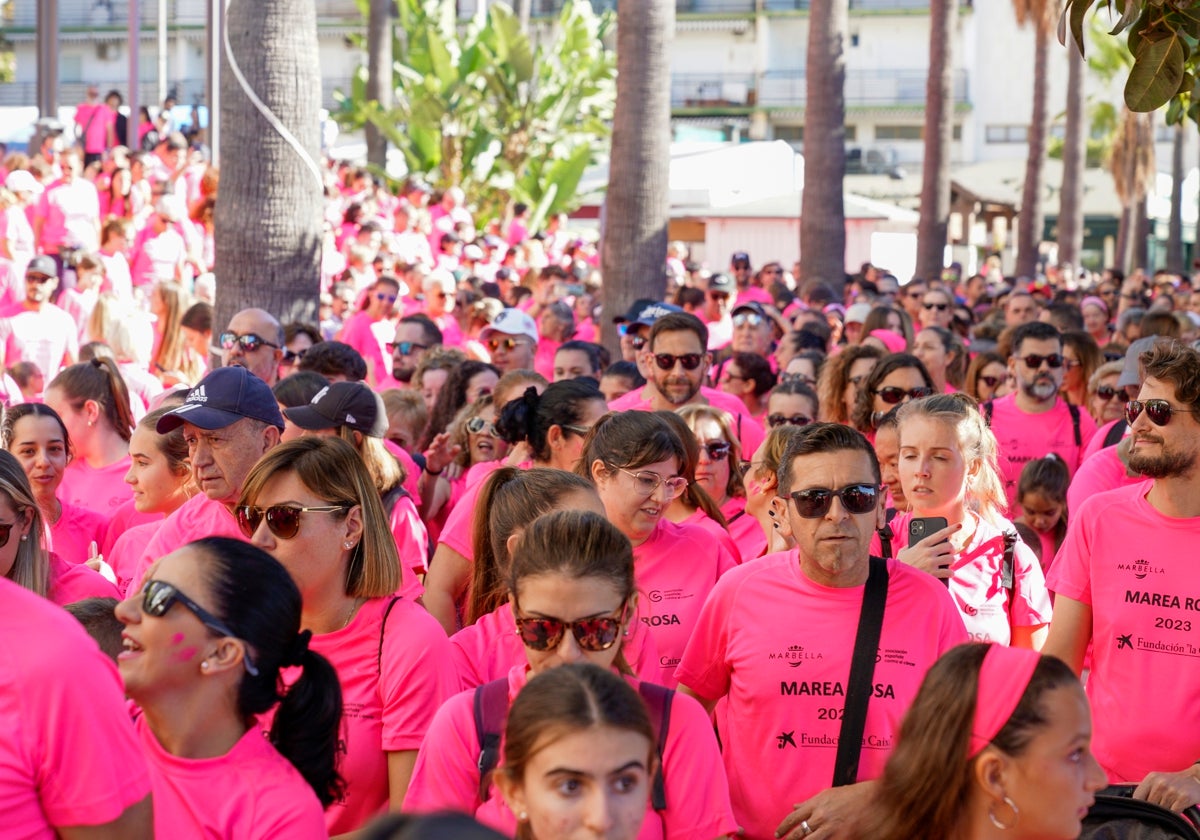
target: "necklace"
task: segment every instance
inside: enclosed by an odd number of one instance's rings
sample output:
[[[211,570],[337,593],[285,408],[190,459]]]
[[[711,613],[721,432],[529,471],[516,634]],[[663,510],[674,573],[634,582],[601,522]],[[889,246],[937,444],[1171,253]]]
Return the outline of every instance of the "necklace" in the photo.
[[[365,599],[360,598],[356,598],[352,604],[350,609],[346,617],[345,621],[340,629],[344,629],[347,627],[361,605]]]

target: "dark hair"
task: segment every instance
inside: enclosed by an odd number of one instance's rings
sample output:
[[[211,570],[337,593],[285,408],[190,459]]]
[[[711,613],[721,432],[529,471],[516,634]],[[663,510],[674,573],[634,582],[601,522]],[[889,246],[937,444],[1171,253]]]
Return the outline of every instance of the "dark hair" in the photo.
[[[73,446],[67,428],[61,418],[54,410],[44,403],[22,403],[8,408],[4,411],[2,424],[0,424],[0,439],[5,450],[11,450],[15,425],[19,420],[29,416],[38,417],[48,417],[57,422],[62,432],[64,444],[69,458],[73,456]]]
[[[779,395],[789,395],[802,396],[811,400],[814,407],[814,411],[819,417],[820,407],[820,403],[818,393],[809,385],[803,382],[795,381],[781,382],[771,390],[770,396]]]
[[[564,351],[576,351],[584,353],[587,357],[591,373],[585,374],[598,379],[603,366],[602,361],[601,346],[592,342],[577,340],[571,340],[564,343],[557,348],[556,353]]]
[[[1179,339],[1181,335],[1180,324],[1170,311],[1149,310],[1140,320],[1140,337],[1161,336],[1175,339]]]
[[[163,406],[149,413],[139,422],[138,426],[154,433],[157,449],[167,460],[169,470],[178,476],[190,471],[190,455],[189,448],[184,438],[182,426],[175,427],[172,431],[165,433],[157,432],[157,421],[174,409],[169,406]]]
[[[779,496],[785,496],[791,492],[794,479],[793,462],[797,457],[813,454],[825,454],[842,451],[858,451],[867,454],[871,467],[875,485],[882,485],[879,462],[873,447],[863,434],[842,424],[818,422],[800,428],[798,432],[789,439],[778,469],[777,478]]]
[[[960,337],[950,330],[939,326],[934,325],[921,328],[921,332],[930,332],[938,337],[946,354],[953,354],[953,359],[947,364],[945,376],[947,382],[958,390],[962,388],[968,364],[968,355],[966,346]]]
[[[913,837],[961,837],[973,785],[970,767],[976,758],[967,758],[978,693],[979,676],[989,644],[974,643],[960,645],[947,652],[928,671],[901,725],[897,744],[885,767],[876,798],[859,835],[880,840],[908,840]],[[1049,723],[1043,699],[1050,690],[1078,683],[1076,676],[1061,660],[1043,654],[1013,714],[990,743],[1008,756],[1021,756],[1039,730]]]
[[[823,367],[818,380],[817,390],[820,400],[819,406],[824,410],[820,419],[841,423],[848,423],[851,419],[845,415],[844,398],[846,390],[850,387],[849,376],[855,362],[861,359],[881,359],[884,355],[883,351],[873,346],[852,345],[829,359]]]
[[[697,316],[683,312],[671,312],[657,319],[651,327],[647,346],[651,349],[654,347],[657,337],[664,332],[686,331],[694,334],[698,337],[702,353],[707,352],[708,340],[708,331],[705,325]]]
[[[471,379],[483,372],[491,371],[498,379],[501,374],[500,370],[492,364],[475,360],[467,360],[450,371],[445,382],[439,392],[422,437],[418,444],[418,449],[423,450],[428,448],[434,437],[448,430],[454,417],[466,403],[467,392]]]
[[[1047,305],[1044,311],[1049,313],[1051,324],[1064,333],[1084,330],[1084,323],[1081,309],[1078,306],[1063,302],[1055,302]]]
[[[116,598],[91,597],[64,606],[65,610],[76,618],[96,643],[104,654],[115,661],[123,649],[122,633],[125,626],[116,618],[115,609],[119,602]]]
[[[1157,341],[1149,350],[1140,354],[1139,359],[1146,378],[1153,378],[1173,385],[1180,402],[1191,407],[1193,414],[1200,420],[1200,352],[1177,341]]]
[[[74,410],[79,411],[87,401],[91,400],[99,405],[106,420],[124,441],[128,442],[135,424],[132,414],[129,393],[116,362],[110,358],[98,357],[91,361],[72,365],[64,369],[48,384],[47,389],[57,388],[61,390]]]
[[[423,342],[429,347],[443,344],[444,339],[443,334],[435,322],[426,315],[417,313],[405,316],[398,321],[399,324],[416,324],[423,329]]]
[[[289,408],[303,406],[309,404],[319,391],[331,384],[325,377],[312,371],[298,371],[280,380],[272,388],[272,392],[277,402],[282,405]]]
[[[1055,340],[1061,342],[1061,333],[1054,325],[1039,321],[1032,321],[1020,325],[1013,329],[1009,342],[1012,354],[1020,354],[1022,344],[1027,340],[1041,341],[1046,340]]]
[[[309,348],[297,366],[298,370],[315,372],[327,377],[341,376],[351,381],[363,381],[367,375],[367,364],[361,354],[351,346],[340,341],[322,341]]]
[[[1084,331],[1063,332],[1061,337],[1063,348],[1071,348],[1075,353],[1080,363],[1081,373],[1081,380],[1086,387],[1096,369],[1103,363],[1103,355],[1093,336]]]
[[[731,356],[729,362],[736,365],[741,372],[743,378],[752,382],[754,386],[754,395],[759,398],[769,392],[776,385],[776,376],[767,360],[759,354],[746,352],[734,352]]]
[[[862,335],[866,336],[876,329],[891,329],[888,325],[889,316],[893,314],[897,315],[901,325],[900,335],[905,338],[907,346],[911,346],[914,337],[912,322],[906,311],[901,307],[876,305],[871,308],[863,322]]]
[[[507,837],[480,823],[470,816],[459,812],[441,811],[422,815],[406,814],[390,814],[372,821],[362,834],[362,840],[508,840]]]
[[[509,537],[541,515],[561,507],[570,494],[581,492],[596,495],[595,487],[581,476],[555,469],[545,468],[520,469],[503,466],[486,479],[477,498],[473,520],[473,564],[472,581],[466,609],[466,623],[472,624],[507,601],[510,556],[506,545]]]
[[[600,727],[608,727],[633,732],[645,738],[647,743],[646,776],[654,772],[654,755],[655,733],[646,706],[639,693],[613,671],[586,663],[565,665],[550,669],[530,679],[514,700],[508,714],[503,743],[503,761],[498,771],[514,782],[523,783],[527,765],[534,754],[563,736]],[[528,823],[520,823],[516,837],[520,840],[530,840],[532,834]]]
[[[321,342],[323,338],[319,330],[314,326],[310,324],[301,322],[291,322],[283,326],[284,340],[285,345],[289,343],[299,335],[303,334],[310,338],[314,345]]]
[[[212,332],[214,313],[212,305],[206,302],[199,302],[190,306],[184,313],[179,325],[203,333]]]
[[[963,391],[976,400],[982,402],[978,389],[979,380],[983,371],[989,364],[996,363],[1006,366],[1006,358],[997,351],[987,351],[979,354],[972,359],[968,368],[964,383]]]
[[[540,396],[534,387],[527,388],[520,398],[510,399],[503,407],[496,425],[501,438],[513,445],[525,439],[529,445],[536,462],[547,463],[551,456],[548,439],[548,432],[552,426],[578,425],[583,418],[587,404],[594,401],[605,402],[595,380],[587,377],[551,383]]]
[[[590,479],[592,475],[591,466],[597,459],[604,464],[606,472],[616,468],[636,469],[671,458],[676,459],[682,468],[688,458],[685,445],[673,428],[656,412],[628,411],[624,412],[608,412],[595,423],[586,441],[577,472]]]
[[[631,390],[644,386],[646,384],[646,380],[642,375],[635,362],[622,360],[613,363],[603,372],[602,377],[612,376],[625,378],[629,380],[631,385]]]
[[[31,361],[21,361],[16,363],[8,369],[8,373],[17,383],[19,387],[23,390],[30,385],[34,377],[42,375],[41,371],[35,363]]]
[[[851,418],[852,425],[861,432],[866,433],[872,429],[875,417],[874,402],[875,392],[886,377],[897,370],[914,369],[920,373],[926,387],[933,388],[933,381],[924,365],[917,357],[907,353],[898,353],[885,356],[875,365],[860,389]]]
[[[1035,492],[1043,494],[1051,501],[1065,505],[1067,497],[1067,490],[1070,483],[1070,475],[1066,464],[1062,458],[1055,453],[1051,453],[1044,457],[1035,459],[1026,463],[1021,472],[1018,484],[1017,497],[1018,504],[1026,494]]]

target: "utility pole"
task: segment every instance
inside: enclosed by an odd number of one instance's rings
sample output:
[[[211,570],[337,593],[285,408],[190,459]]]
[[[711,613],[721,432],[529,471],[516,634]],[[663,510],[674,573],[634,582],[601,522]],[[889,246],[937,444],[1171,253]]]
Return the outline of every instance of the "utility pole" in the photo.
[[[37,7],[37,32],[36,39],[37,61],[37,102],[40,120],[58,119],[58,61],[59,57],[58,6],[57,2],[38,2]]]
[[[129,54],[128,69],[129,79],[128,83],[129,89],[128,101],[130,113],[127,122],[127,146],[133,150],[139,150],[140,106],[140,69],[139,65],[140,55],[140,0],[128,0],[128,42]],[[53,5],[47,3],[38,5]]]

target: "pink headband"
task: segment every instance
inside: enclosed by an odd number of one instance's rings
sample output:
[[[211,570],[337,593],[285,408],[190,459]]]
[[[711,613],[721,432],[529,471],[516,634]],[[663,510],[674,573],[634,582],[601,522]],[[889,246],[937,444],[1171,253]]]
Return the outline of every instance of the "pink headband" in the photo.
[[[978,682],[976,706],[968,752],[968,761],[984,749],[1000,731],[1011,717],[1030,682],[1034,671],[1041,658],[1039,653],[1030,649],[1009,647],[992,644],[985,655],[981,668]]]
[[[907,345],[906,339],[902,336],[893,331],[885,329],[872,330],[869,335],[877,339],[883,343],[890,353],[901,353],[905,352]]]
[[[1106,315],[1109,313],[1109,309],[1104,300],[1096,296],[1086,296],[1081,302],[1080,306],[1081,310],[1085,306],[1091,304],[1099,307]]]

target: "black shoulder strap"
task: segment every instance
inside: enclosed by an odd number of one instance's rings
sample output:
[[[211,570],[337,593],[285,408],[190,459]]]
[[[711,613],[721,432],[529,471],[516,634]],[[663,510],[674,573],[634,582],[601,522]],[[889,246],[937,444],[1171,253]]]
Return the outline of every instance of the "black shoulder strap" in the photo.
[[[981,406],[985,420],[988,426],[991,425],[994,409],[993,401],[989,400]]]
[[[393,596],[389,601],[385,609],[382,619],[380,629],[380,636],[377,657],[377,674],[380,674],[382,670],[382,658],[385,634],[388,618],[396,603],[403,596]]]
[[[853,652],[839,737],[832,784],[836,787],[856,783],[861,754],[862,740],[885,609],[888,587],[887,559],[871,557],[869,573],[865,588]]]
[[[1079,406],[1075,405],[1071,403],[1067,403],[1072,420],[1075,446],[1082,447],[1081,427],[1080,426],[1081,414]]]
[[[651,721],[655,726],[657,733],[656,754],[658,759],[656,771],[652,782],[651,803],[656,812],[664,812],[667,806],[665,790],[664,755],[669,727],[671,708],[675,690],[642,681],[639,685],[639,691],[647,707]]]
[[[1113,446],[1119,443],[1124,436],[1126,430],[1128,425],[1124,419],[1120,419],[1111,426],[1104,439],[1103,446],[1105,448]]]
[[[1020,540],[1019,534],[1015,530],[1010,528],[1003,533],[1003,556],[1001,574],[1001,583],[1007,594],[1007,600],[1010,611],[1012,606],[1014,585],[1014,562],[1015,546]]]
[[[880,538],[881,548],[881,553],[885,558],[889,558],[893,556],[892,549],[892,542],[895,536],[889,521],[877,532]]]
[[[480,749],[477,765],[479,772],[479,799],[481,803],[489,799],[490,775],[499,763],[501,736],[505,723],[508,703],[508,682],[506,678],[501,678],[479,686],[474,691],[474,721]]]

